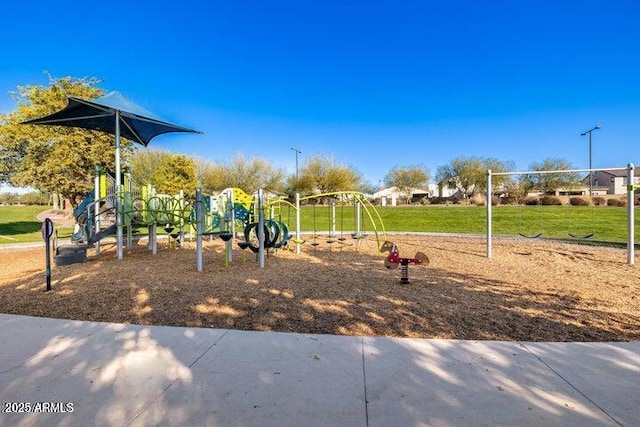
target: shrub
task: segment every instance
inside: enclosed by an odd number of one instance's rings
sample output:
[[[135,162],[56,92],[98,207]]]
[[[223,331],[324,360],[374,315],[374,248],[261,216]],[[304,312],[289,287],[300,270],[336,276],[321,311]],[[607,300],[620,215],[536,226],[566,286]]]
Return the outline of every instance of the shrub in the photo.
[[[622,207],[627,206],[627,202],[626,198],[610,198],[608,199],[607,200],[607,205],[610,206],[615,206]]]
[[[527,197],[525,200],[525,205],[539,205],[540,203],[540,198],[538,197]]]
[[[558,205],[556,206],[562,205],[562,202],[560,198],[556,196],[552,196],[546,195],[547,196],[543,196],[540,200],[541,205]]]
[[[29,192],[19,196],[19,202],[26,205],[47,205],[49,201],[48,195],[40,192]]]
[[[16,193],[4,193],[0,194],[0,204],[9,205],[11,205],[19,203],[19,195]]]
[[[593,198],[593,204],[596,206],[602,206],[606,205],[606,200],[605,198],[600,196],[597,196]]]
[[[476,194],[470,198],[470,203],[477,206],[485,206],[486,204],[486,198],[484,195]]]
[[[569,201],[572,206],[590,206],[590,202],[587,198],[579,197],[571,197]]]
[[[501,204],[508,205],[517,204],[518,201],[516,197],[512,196],[501,197]]]
[[[492,196],[491,201],[492,206],[495,206],[501,203],[502,201],[502,199],[498,196],[494,196],[496,195]]]

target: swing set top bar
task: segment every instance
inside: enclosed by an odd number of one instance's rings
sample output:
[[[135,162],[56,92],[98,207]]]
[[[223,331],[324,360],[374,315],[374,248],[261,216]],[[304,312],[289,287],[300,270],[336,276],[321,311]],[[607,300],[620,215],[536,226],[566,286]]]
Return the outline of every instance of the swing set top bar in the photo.
[[[532,171],[501,172],[491,172],[491,175],[496,176],[516,175],[527,174],[535,175],[536,174],[542,174],[565,173],[590,172],[605,171],[624,171],[628,170],[628,167],[617,167],[613,168],[604,168],[582,169],[554,170]]]

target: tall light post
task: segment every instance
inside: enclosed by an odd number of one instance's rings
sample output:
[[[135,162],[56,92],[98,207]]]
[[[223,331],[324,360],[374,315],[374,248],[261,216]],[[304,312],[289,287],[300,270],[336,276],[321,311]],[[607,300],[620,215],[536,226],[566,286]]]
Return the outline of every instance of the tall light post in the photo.
[[[303,152],[294,147],[291,147],[291,150],[295,151],[296,169],[296,187],[298,186],[299,174],[299,169],[298,164],[299,166],[298,159],[298,155],[302,153]]]
[[[589,196],[592,197],[593,187],[593,172],[591,171],[592,167],[592,133],[594,130],[601,129],[601,125],[596,125],[596,126],[580,134],[582,137],[588,134],[589,138],[589,170],[590,168],[589,175]]]

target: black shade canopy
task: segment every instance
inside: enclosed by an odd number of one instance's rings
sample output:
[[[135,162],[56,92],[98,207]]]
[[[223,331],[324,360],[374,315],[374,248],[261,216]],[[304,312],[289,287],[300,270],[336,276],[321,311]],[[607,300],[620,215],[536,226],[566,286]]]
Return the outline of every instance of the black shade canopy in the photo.
[[[120,129],[120,135],[125,138],[147,147],[152,138],[161,134],[172,132],[189,132],[200,133],[200,132],[163,121],[117,92],[111,92],[101,97],[90,101],[68,96],[68,105],[63,109],[48,116],[23,122],[23,124],[52,125],[74,127],[101,131],[116,135],[116,111],[119,111]]]

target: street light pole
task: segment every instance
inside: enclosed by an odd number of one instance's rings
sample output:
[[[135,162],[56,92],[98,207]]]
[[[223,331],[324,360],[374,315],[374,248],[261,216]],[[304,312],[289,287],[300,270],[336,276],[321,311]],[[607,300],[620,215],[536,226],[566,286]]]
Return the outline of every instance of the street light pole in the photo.
[[[593,189],[593,182],[592,161],[592,133],[594,130],[601,129],[601,125],[596,125],[596,126],[580,134],[582,137],[588,134],[589,138],[589,170],[590,168],[589,175],[589,196],[592,197]]]
[[[290,149],[295,151],[296,167],[296,187],[298,184],[299,176],[298,159],[298,155],[302,153],[303,152],[294,147],[290,147],[292,148]]]

